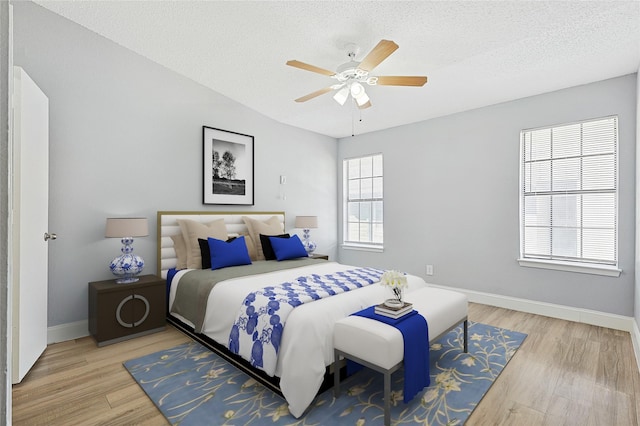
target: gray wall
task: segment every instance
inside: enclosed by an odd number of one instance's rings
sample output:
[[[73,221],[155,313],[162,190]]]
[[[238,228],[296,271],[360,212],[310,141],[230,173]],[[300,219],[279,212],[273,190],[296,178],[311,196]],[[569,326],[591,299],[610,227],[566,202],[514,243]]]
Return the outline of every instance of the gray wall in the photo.
[[[577,87],[364,135],[339,140],[338,159],[382,151],[384,156],[385,230],[385,249],[383,254],[340,249],[340,259],[343,263],[396,268],[425,277],[431,283],[483,292],[630,316],[634,315],[635,182],[636,95],[636,74]],[[623,271],[620,278],[520,267],[516,260],[519,254],[519,132],[523,129],[568,122],[615,114],[619,115],[619,264]],[[434,275],[426,277],[425,264],[434,264]]]
[[[109,262],[120,253],[120,240],[104,238],[105,217],[137,215],[149,217],[150,236],[134,241],[135,251],[146,260],[145,273],[154,273],[156,269],[156,211],[163,210],[285,211],[289,231],[297,214],[318,215],[320,228],[311,233],[318,245],[318,251],[336,257],[337,143],[335,139],[280,124],[183,77],[32,3],[16,2],[15,7],[15,64],[23,67],[50,99],[50,206],[49,229],[60,237],[50,247],[49,272],[49,327],[87,319],[87,282],[112,278],[108,268]],[[255,136],[255,206],[202,206],[202,129],[205,125]],[[287,185],[279,186],[279,175],[287,175]]]

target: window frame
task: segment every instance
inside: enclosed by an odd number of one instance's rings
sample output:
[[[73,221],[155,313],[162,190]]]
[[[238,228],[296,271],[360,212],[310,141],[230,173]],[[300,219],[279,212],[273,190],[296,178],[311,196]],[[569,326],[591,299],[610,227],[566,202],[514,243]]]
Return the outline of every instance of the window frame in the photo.
[[[343,214],[342,248],[349,249],[366,251],[381,252],[384,250],[384,155],[380,152],[356,156],[343,159],[343,203],[342,201]],[[381,161],[381,175],[374,175],[372,167],[372,179],[378,177],[382,179],[381,197],[373,197],[373,193],[370,198],[359,198],[349,199],[349,186],[350,178],[348,165],[351,160],[362,160],[368,158],[372,158],[372,163],[375,157],[380,157]],[[349,240],[349,202],[377,202],[381,203],[382,218],[379,222],[373,220],[374,215],[372,207],[370,217],[367,222],[371,228],[371,235],[373,238],[373,224],[379,224],[382,230],[382,242],[365,241],[359,240],[360,241]],[[354,179],[363,179],[361,176]],[[364,222],[360,219],[360,223]]]
[[[543,126],[536,128],[524,129],[520,132],[519,181],[519,254],[518,261],[520,266],[590,274],[617,277],[623,272],[619,267],[619,147],[619,119],[617,115],[606,116],[547,126]],[[614,264],[610,264],[575,260],[559,259],[560,255],[550,253],[550,259],[526,256],[524,252],[525,246],[525,162],[525,135],[541,130],[558,129],[568,126],[606,120],[615,119],[615,139],[614,170],[615,188],[614,192],[615,206],[615,245],[614,249],[615,255]],[[544,192],[551,194],[560,194],[567,192],[552,189]],[[585,158],[589,155],[581,153],[579,158]],[[552,154],[549,160],[553,162],[554,158]],[[551,222],[548,226],[553,226]]]

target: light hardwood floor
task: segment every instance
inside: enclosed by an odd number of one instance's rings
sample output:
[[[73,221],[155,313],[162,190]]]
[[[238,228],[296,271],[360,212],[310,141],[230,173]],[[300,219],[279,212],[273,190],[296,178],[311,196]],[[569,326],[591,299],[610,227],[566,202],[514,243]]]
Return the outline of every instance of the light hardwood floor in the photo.
[[[468,420],[467,425],[530,425],[639,426],[640,400],[640,378],[629,333],[471,303],[468,316],[471,320],[526,333],[528,337]],[[169,325],[166,331],[101,348],[89,337],[50,345],[23,382],[13,387],[13,425],[164,425],[168,423],[122,366],[124,361],[187,342],[189,338]]]

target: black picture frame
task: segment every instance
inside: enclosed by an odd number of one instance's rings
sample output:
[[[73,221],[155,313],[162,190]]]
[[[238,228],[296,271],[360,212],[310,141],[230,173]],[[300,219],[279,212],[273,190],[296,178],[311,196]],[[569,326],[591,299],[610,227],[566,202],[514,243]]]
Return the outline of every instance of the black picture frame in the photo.
[[[253,136],[206,126],[203,126],[203,204],[238,205],[254,205],[254,140]]]

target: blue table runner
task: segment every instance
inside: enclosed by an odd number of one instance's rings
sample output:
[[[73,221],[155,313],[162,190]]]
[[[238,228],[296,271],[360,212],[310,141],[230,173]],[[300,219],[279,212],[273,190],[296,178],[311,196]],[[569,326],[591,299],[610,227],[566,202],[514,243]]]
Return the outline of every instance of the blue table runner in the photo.
[[[429,363],[429,346],[428,327],[426,319],[415,310],[397,319],[390,318],[382,315],[376,314],[373,306],[354,313],[353,315],[373,319],[395,327],[402,333],[404,345],[404,384],[403,399],[404,403],[408,403],[417,394],[430,384]],[[350,369],[348,365],[348,374]]]

